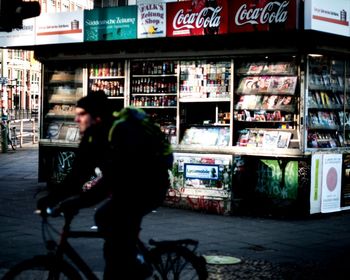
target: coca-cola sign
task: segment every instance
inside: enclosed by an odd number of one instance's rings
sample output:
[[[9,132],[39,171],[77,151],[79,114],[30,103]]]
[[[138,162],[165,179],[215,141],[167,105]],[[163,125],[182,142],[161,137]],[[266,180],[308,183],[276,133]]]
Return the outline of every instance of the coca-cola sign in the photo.
[[[198,0],[196,1],[190,1],[167,3],[167,36],[171,37],[176,36],[212,35],[227,33],[228,16],[227,11],[227,0]]]
[[[257,1],[251,0],[237,0],[230,2],[229,13],[230,18],[229,27],[230,32],[264,31],[296,29],[296,0],[261,0]]]

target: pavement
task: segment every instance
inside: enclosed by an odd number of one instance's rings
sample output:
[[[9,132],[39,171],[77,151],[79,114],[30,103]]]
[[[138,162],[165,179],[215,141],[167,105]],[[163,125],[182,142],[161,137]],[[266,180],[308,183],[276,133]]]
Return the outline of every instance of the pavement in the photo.
[[[231,256],[241,261],[237,264],[207,264],[210,279],[349,279],[350,249],[350,212],[346,211],[314,216],[286,218],[263,217],[238,215],[232,216],[224,216],[174,208],[162,207],[145,217],[141,234],[141,238],[146,241],[151,238],[160,240],[169,239],[190,238],[197,239],[199,243],[198,252],[203,255],[224,257]],[[38,145],[26,144],[22,148],[0,154],[0,277],[10,267],[19,261],[45,252],[41,235],[40,218],[33,214],[36,203],[35,194],[46,185],[38,182]],[[102,275],[103,268],[102,247],[102,240],[73,240],[73,244],[98,275]],[[82,210],[75,220],[72,227],[86,230],[93,225],[93,216],[94,208]],[[132,211],[131,206],[124,211]]]

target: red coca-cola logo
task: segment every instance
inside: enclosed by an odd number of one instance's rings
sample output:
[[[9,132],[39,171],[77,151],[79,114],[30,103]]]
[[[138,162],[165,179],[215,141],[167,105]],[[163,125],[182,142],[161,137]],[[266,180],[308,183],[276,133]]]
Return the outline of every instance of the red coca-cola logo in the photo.
[[[255,25],[260,24],[264,24],[283,23],[287,21],[288,17],[288,11],[289,1],[277,2],[278,1],[273,1],[268,3],[263,7],[258,7],[248,8],[248,4],[244,4],[239,7],[235,16],[235,24],[238,26],[249,24]]]
[[[180,9],[176,14],[173,20],[173,30],[190,29],[202,28],[213,27],[220,27],[221,18],[220,13],[223,7],[219,6],[215,8],[210,7],[206,8],[203,8],[200,12],[196,13],[185,13],[184,9]]]

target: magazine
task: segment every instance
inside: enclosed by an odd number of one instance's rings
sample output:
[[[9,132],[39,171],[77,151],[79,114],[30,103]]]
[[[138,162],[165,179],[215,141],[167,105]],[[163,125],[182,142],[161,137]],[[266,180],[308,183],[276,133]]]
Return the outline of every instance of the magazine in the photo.
[[[283,131],[279,131],[278,133],[277,148],[288,148],[292,133],[291,132]]]
[[[278,131],[266,131],[264,132],[263,141],[263,148],[275,148],[277,147],[278,135]]]

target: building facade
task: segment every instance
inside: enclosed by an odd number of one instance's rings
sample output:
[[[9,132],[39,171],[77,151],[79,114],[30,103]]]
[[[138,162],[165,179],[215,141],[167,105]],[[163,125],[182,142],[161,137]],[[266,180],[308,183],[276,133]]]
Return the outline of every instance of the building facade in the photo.
[[[40,103],[41,79],[41,65],[34,57],[34,52],[29,50],[10,49],[4,48],[1,51],[1,67],[0,92],[1,90],[0,106],[6,110],[12,119],[18,119],[31,117],[32,113],[37,113]],[[52,13],[72,11],[86,9],[92,9],[94,5],[94,0],[39,0],[41,7],[41,13]]]

